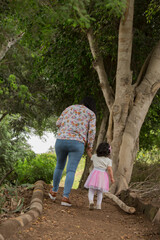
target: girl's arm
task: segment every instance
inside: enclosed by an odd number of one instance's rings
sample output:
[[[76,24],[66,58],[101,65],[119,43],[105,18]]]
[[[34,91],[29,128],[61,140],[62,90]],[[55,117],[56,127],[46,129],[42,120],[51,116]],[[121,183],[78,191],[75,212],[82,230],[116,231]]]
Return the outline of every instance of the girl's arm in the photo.
[[[113,175],[112,167],[110,166],[108,166],[107,169],[108,173],[110,177],[111,182],[114,183],[115,181]]]

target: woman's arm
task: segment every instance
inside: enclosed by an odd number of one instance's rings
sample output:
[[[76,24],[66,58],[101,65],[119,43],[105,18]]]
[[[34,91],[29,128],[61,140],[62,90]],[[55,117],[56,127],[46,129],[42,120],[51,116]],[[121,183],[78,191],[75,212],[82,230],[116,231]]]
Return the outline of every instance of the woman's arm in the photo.
[[[60,127],[64,117],[68,112],[68,108],[66,108],[62,113],[58,119],[56,123],[56,126]]]
[[[88,134],[88,139],[87,144],[88,148],[92,148],[93,146],[94,141],[96,132],[96,116],[94,115],[91,119],[89,123]]]

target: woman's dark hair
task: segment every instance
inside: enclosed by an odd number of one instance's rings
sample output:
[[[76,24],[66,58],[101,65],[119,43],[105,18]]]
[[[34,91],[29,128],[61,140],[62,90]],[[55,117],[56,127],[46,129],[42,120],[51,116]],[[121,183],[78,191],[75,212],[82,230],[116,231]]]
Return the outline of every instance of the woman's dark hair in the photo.
[[[96,105],[95,101],[92,97],[88,96],[84,97],[81,101],[80,104],[82,104],[88,108],[96,114]]]
[[[98,157],[105,156],[103,157],[107,157],[110,153],[110,145],[108,143],[104,142],[102,143],[100,143],[96,151]]]

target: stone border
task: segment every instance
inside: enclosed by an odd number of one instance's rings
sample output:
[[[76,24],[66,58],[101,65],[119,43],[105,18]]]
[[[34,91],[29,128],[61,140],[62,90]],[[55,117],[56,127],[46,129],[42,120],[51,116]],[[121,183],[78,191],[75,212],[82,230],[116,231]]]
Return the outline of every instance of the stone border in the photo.
[[[127,191],[122,191],[120,195],[120,198],[125,202],[129,203],[130,205],[135,207],[136,209],[137,210],[145,215],[150,221],[160,225],[160,208],[151,204],[146,203],[139,199],[137,195],[136,194],[131,192],[129,190]]]
[[[44,188],[44,182],[40,180],[41,181],[37,181],[34,185],[35,185],[33,192],[32,199],[31,198],[30,208],[28,212],[18,217],[7,220],[1,224],[0,225],[0,240],[4,240],[6,239],[15,233],[15,231],[21,227],[23,227],[36,218],[42,213],[43,207]]]

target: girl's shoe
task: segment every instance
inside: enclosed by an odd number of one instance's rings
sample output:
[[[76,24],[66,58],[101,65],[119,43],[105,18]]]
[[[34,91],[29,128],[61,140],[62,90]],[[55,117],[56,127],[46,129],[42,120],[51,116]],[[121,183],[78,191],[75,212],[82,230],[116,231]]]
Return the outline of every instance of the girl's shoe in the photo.
[[[94,208],[94,202],[90,202],[89,205],[89,210],[93,210]]]
[[[56,199],[57,192],[52,191],[52,188],[49,193],[49,196],[54,202]]]
[[[96,209],[101,210],[101,205],[97,205],[96,208]]]
[[[69,198],[65,197],[63,197],[61,201],[61,205],[64,206],[68,206],[68,207],[72,206],[71,202],[70,202]]]

